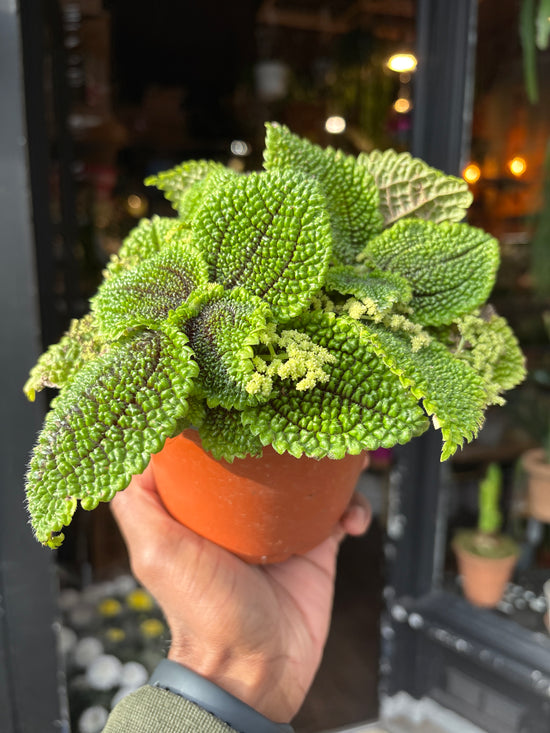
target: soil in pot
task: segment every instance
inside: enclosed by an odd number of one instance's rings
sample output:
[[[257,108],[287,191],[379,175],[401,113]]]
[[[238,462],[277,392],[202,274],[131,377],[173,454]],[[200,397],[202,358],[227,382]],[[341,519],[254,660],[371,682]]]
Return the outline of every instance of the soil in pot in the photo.
[[[522,457],[522,463],[524,468],[528,475],[528,511],[529,515],[538,520],[548,523],[550,522],[550,465],[547,461],[545,451],[541,448],[528,450]]]
[[[507,536],[499,536],[484,549],[480,548],[477,540],[478,534],[476,530],[466,530],[457,533],[452,545],[457,558],[459,573],[462,577],[464,595],[473,605],[489,608],[496,606],[502,597],[506,586],[511,577],[516,564],[519,550],[517,543]]]
[[[278,454],[270,446],[265,448],[261,458],[235,459],[233,463],[215,459],[203,449],[196,431],[188,430],[167,442],[163,450],[151,458],[159,493],[167,509],[178,521],[251,563],[270,563],[284,560],[293,554],[301,554],[320,544],[327,536],[346,508],[365,463],[365,455],[347,456],[340,460],[303,458],[297,459],[289,454]]]

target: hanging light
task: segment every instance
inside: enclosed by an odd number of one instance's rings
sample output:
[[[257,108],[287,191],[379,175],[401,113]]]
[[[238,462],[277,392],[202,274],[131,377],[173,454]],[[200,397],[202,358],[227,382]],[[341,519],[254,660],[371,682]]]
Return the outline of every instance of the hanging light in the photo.
[[[518,178],[522,176],[525,172],[527,168],[527,164],[525,159],[520,156],[514,156],[508,163],[508,168],[513,175]]]
[[[407,97],[399,96],[395,101],[393,105],[393,109],[400,114],[404,114],[410,111],[412,107],[411,101]]]
[[[412,53],[398,53],[392,55],[387,62],[387,67],[392,71],[400,73],[413,72],[417,66],[417,59]]]
[[[340,134],[344,132],[346,128],[346,120],[341,116],[336,115],[328,117],[325,123],[325,129],[328,133],[333,134]]]
[[[481,170],[478,164],[474,162],[472,162],[465,167],[462,172],[462,176],[465,181],[470,184],[476,183],[479,179],[481,175]]]

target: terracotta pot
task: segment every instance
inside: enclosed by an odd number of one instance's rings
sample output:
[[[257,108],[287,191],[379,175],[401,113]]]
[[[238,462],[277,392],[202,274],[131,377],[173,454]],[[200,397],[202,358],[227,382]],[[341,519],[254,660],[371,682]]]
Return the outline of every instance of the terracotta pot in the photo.
[[[528,512],[530,516],[547,523],[550,522],[550,465],[546,460],[544,449],[539,448],[532,449],[523,454],[522,459],[523,466],[528,475]]]
[[[201,447],[197,432],[187,429],[183,434],[167,441],[163,450],[152,457],[152,465],[160,496],[167,509],[178,521],[251,563],[269,563],[282,561],[291,555],[307,552],[325,539],[346,508],[364,464],[364,455],[348,456],[340,460],[303,458],[297,459],[288,454],[279,455],[270,447],[265,447],[261,458],[235,459],[232,464],[223,460],[217,461]]]
[[[511,577],[517,561],[517,555],[511,555],[500,558],[490,558],[477,555],[467,550],[455,541],[452,548],[456,554],[459,572],[463,580],[463,591],[466,598],[474,605],[481,607],[491,608],[497,605],[503,595],[505,588]]]

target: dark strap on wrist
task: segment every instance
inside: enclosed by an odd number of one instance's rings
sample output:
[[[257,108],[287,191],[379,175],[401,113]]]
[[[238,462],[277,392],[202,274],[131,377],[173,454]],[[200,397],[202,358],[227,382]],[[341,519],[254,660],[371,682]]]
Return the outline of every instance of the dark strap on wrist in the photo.
[[[184,666],[170,660],[162,660],[154,671],[149,681],[150,685],[165,689],[194,703],[225,722],[240,733],[294,733],[290,725],[275,723],[209,680],[197,674]]]

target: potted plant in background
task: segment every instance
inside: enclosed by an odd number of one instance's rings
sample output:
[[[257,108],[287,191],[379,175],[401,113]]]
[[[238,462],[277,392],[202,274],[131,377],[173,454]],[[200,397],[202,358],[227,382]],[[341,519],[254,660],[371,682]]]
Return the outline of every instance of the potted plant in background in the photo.
[[[79,501],[85,510],[109,500],[152,460],[160,493],[168,509],[190,527],[252,561],[274,561],[320,543],[346,505],[363,464],[362,452],[406,442],[433,424],[442,431],[442,460],[479,431],[487,405],[503,402],[501,394],[523,379],[523,356],[507,323],[484,305],[494,283],[499,260],[498,243],[489,234],[459,222],[472,199],[465,182],[435,170],[406,153],[374,152],[357,158],[304,141],[282,125],[267,125],[264,171],[241,175],[215,162],[191,161],[150,179],[172,203],[179,216],[141,221],[111,260],[88,316],[72,323],[68,332],[40,358],[24,388],[29,398],[46,385],[60,388],[38,439],[27,476],[28,505],[37,539],[55,548],[62,541],[61,528],[69,523]],[[239,519],[245,505],[238,496],[248,477],[256,516]],[[306,528],[326,506],[330,509],[316,530]],[[164,484],[175,470],[175,499]],[[201,510],[200,501],[213,493],[215,505]],[[274,474],[283,465],[282,483]],[[221,493],[208,487],[221,482]],[[335,499],[340,484],[345,495]]]
[[[494,463],[489,465],[485,478],[481,482],[479,488],[479,513],[477,529],[462,529],[456,533],[452,546],[457,558],[459,572],[462,577],[464,595],[472,604],[482,607],[494,607],[501,599],[505,588],[513,572],[519,552],[519,546],[511,537],[500,533],[502,518],[499,506],[502,482],[502,473],[499,465]]]

